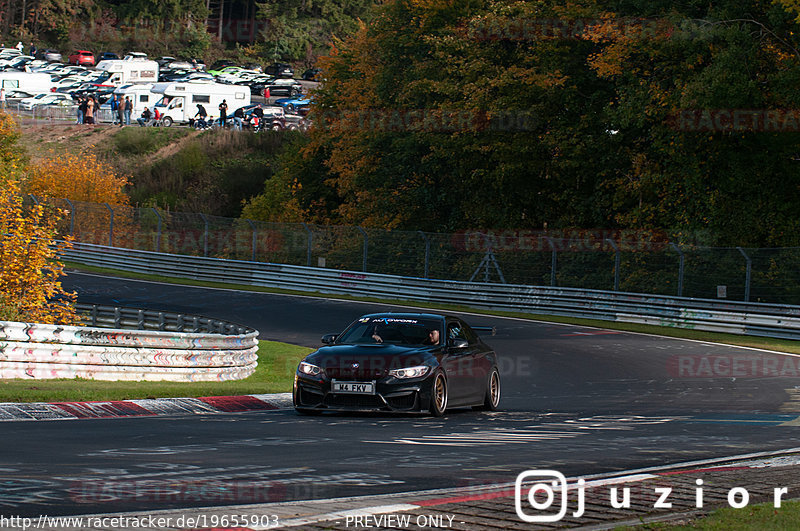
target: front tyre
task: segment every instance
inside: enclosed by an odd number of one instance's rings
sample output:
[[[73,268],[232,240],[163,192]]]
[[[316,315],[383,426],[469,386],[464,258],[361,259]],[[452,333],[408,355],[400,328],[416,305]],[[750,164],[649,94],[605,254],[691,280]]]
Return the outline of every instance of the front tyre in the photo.
[[[167,116],[162,119],[162,123],[164,127],[171,127],[173,124],[173,120],[171,117]]]
[[[435,417],[439,417],[443,416],[446,410],[448,399],[447,381],[442,373],[438,373],[435,378],[431,390],[431,395],[429,409],[430,414]]]

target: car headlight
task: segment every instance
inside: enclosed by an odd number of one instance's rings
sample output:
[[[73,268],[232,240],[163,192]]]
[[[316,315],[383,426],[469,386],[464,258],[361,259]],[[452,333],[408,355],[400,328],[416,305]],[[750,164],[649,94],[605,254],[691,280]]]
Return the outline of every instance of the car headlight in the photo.
[[[301,362],[298,369],[301,373],[312,376],[316,376],[321,374],[323,372],[322,368],[312,364],[305,362]]]
[[[429,366],[417,366],[411,367],[398,369],[394,369],[389,371],[390,375],[400,379],[415,378],[421,377],[427,374],[429,370]]]

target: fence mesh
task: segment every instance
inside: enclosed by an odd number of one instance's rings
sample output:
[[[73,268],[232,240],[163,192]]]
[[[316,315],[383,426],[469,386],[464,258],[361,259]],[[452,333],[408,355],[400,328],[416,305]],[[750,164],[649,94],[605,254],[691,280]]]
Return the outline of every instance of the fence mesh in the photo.
[[[800,305],[800,248],[747,249],[708,247],[693,245],[677,246],[664,241],[635,245],[626,244],[624,240],[595,236],[575,238],[539,236],[527,239],[501,238],[479,232],[448,234],[413,231],[391,231],[345,226],[327,226],[296,223],[270,223],[156,209],[89,203],[59,199],[50,201],[66,212],[59,230],[80,242],[170,253],[307,266],[436,279],[611,290],[702,298],[720,298]],[[39,200],[29,196],[24,199],[29,205]]]

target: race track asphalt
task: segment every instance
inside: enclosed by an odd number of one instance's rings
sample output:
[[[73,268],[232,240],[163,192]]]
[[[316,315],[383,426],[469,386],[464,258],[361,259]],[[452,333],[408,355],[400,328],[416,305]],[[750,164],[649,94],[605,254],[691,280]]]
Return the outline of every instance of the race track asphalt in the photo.
[[[300,417],[290,410],[198,416],[3,423],[0,463],[0,514],[24,515],[109,513],[338,497],[509,482],[525,469],[552,469],[570,475],[618,471],[797,446],[799,406],[797,399],[797,358],[729,346],[581,327],[465,314],[467,323],[497,327],[497,335],[486,339],[501,356],[503,395],[500,412],[455,411],[440,419],[408,415],[355,414]],[[71,273],[64,286],[77,291],[82,302],[149,308],[227,319],[257,328],[262,338],[316,347],[322,334],[339,331],[360,314],[393,309],[386,305],[148,283]]]

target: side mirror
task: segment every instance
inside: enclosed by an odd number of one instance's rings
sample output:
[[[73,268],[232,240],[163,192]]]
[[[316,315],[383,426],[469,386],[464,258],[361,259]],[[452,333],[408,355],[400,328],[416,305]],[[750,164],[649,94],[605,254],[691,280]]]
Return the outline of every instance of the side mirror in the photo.
[[[334,343],[338,335],[334,334],[326,334],[328,335],[324,335],[321,339],[321,342],[324,344],[329,345]]]
[[[452,348],[455,349],[464,349],[468,347],[468,341],[465,339],[452,339],[449,343]]]

